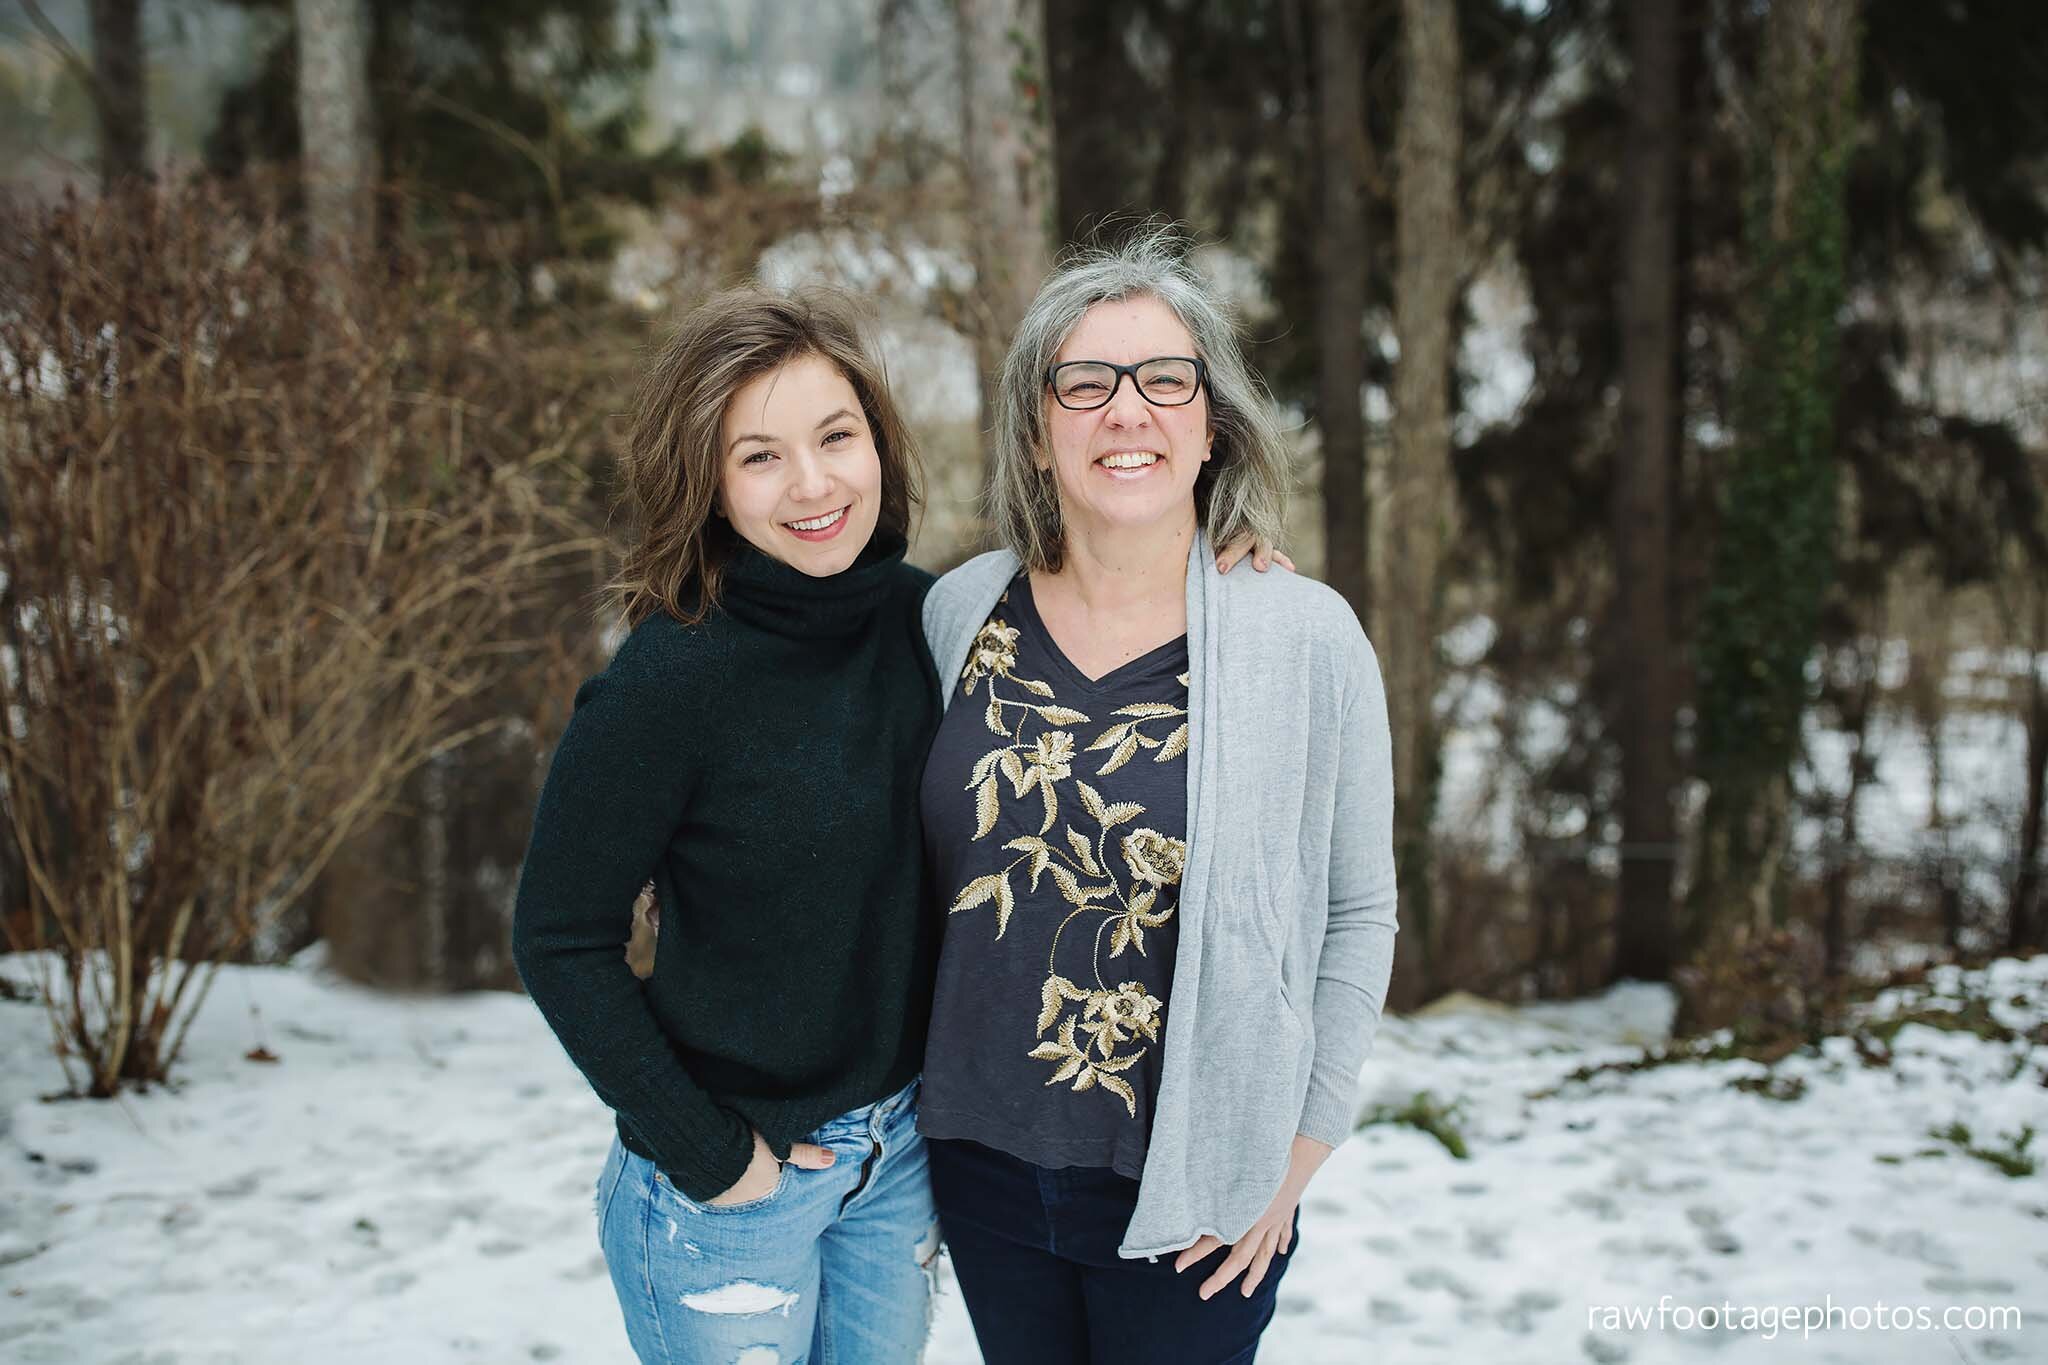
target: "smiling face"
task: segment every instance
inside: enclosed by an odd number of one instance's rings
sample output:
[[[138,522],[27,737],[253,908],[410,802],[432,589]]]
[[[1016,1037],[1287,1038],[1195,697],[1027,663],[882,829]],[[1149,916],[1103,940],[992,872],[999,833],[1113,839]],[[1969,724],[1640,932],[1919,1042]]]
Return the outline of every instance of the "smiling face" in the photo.
[[[1183,406],[1157,406],[1147,401],[1126,375],[1106,406],[1081,412],[1060,406],[1048,388],[1043,395],[1048,448],[1040,457],[1053,471],[1067,535],[1095,535],[1196,519],[1195,486],[1213,437],[1206,390]],[[1196,355],[1192,338],[1173,311],[1156,297],[1142,295],[1094,305],[1084,314],[1054,358],[1054,364],[1084,360],[1132,364],[1155,357]]]
[[[721,430],[723,461],[717,508],[738,534],[762,552],[811,576],[829,576],[851,567],[873,535],[882,501],[881,465],[875,439],[853,387],[837,366],[822,356],[807,353],[740,387],[726,407]]]

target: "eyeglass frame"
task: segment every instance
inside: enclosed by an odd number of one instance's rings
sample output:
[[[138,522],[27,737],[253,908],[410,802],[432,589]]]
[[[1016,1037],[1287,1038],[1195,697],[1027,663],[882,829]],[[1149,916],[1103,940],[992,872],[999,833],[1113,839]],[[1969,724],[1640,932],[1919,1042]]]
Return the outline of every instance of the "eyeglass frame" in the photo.
[[[1044,383],[1051,390],[1057,404],[1067,411],[1097,411],[1113,402],[1124,378],[1128,376],[1142,401],[1157,407],[1177,407],[1189,405],[1208,385],[1207,367],[1200,357],[1167,355],[1151,357],[1128,365],[1096,360],[1075,360],[1048,365],[1044,373]],[[1194,366],[1195,380],[1187,399],[1177,403],[1159,403],[1144,392],[1136,371],[1146,365],[1168,360],[1188,362]],[[1083,407],[1075,407],[1061,398],[1055,376],[1059,369],[1078,365],[1088,365],[1109,368],[1116,374],[1108,395],[1099,403]]]

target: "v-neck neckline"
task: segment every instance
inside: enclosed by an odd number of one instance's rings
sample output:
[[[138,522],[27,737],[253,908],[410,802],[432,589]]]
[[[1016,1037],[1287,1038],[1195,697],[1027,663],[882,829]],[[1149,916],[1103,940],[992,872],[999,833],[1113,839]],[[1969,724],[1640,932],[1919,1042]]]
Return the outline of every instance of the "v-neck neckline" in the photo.
[[[1176,653],[1186,653],[1189,635],[1185,632],[1144,653],[1116,666],[1100,677],[1091,679],[1065,653],[1039,613],[1027,572],[1020,572],[1013,579],[1008,589],[1020,615],[1042,643],[1052,663],[1062,675],[1068,686],[1096,695],[1114,691],[1130,676],[1141,676],[1153,670]]]

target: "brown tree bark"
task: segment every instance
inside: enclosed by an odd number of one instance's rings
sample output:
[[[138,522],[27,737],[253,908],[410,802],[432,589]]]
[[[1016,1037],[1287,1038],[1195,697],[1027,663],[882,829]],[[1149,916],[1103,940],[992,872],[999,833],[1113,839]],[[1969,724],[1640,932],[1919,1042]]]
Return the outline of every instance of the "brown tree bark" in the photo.
[[[1365,376],[1362,326],[1367,294],[1365,190],[1370,154],[1363,106],[1364,50],[1355,6],[1347,0],[1317,0],[1315,15],[1316,110],[1321,192],[1317,237],[1323,286],[1318,316],[1319,366],[1317,407],[1322,446],[1326,581],[1348,600],[1363,622],[1368,619],[1370,601],[1365,432],[1360,395]]]
[[[2008,947],[2013,950],[2029,947],[2048,948],[2048,927],[2041,904],[2044,806],[2048,806],[2048,691],[2039,662],[2041,651],[2048,646],[2048,592],[2037,587],[2033,594],[2033,616],[2030,646],[2030,685],[2025,717],[2025,802],[2018,852],[2017,868],[2008,914]]]
[[[1621,842],[1614,975],[1648,980],[1668,979],[1675,951],[1672,894],[1676,833],[1674,816],[1676,696],[1671,660],[1671,499],[1676,437],[1676,218],[1680,150],[1677,143],[1679,48],[1677,0],[1641,0],[1627,9],[1631,70],[1623,184],[1625,218],[1619,311],[1624,339],[1621,431],[1611,505],[1620,648],[1626,650],[1615,725],[1621,760]]]
[[[1868,642],[1852,646],[1857,670],[1857,686],[1840,703],[1842,715],[1841,731],[1852,741],[1846,787],[1840,811],[1838,836],[1828,841],[1824,854],[1822,943],[1824,971],[1831,980],[1845,977],[1849,969],[1851,880],[1858,865],[1860,800],[1864,786],[1875,774],[1875,759],[1870,746],[1870,727],[1879,699],[1879,662],[1876,641],[1885,638],[1882,611],[1874,599],[1865,616],[1869,623]]]
[[[958,0],[963,149],[976,209],[970,216],[976,277],[973,326],[982,381],[986,426],[991,388],[1015,328],[1052,265],[1053,125],[1047,93],[1044,0]]]
[[[1403,96],[1395,152],[1397,174],[1395,320],[1400,355],[1395,369],[1391,459],[1384,487],[1374,624],[1386,680],[1395,761],[1397,866],[1405,910],[1420,931],[1425,988],[1431,988],[1433,906],[1430,830],[1440,767],[1440,744],[1432,704],[1442,674],[1438,644],[1446,614],[1444,577],[1455,512],[1451,469],[1450,384],[1453,362],[1453,318],[1464,266],[1458,176],[1461,157],[1461,54],[1455,7],[1440,0],[1403,0],[1402,13]]]
[[[123,183],[148,177],[146,80],[141,31],[142,0],[90,0],[93,90],[99,125],[99,164],[103,192],[111,192]]]

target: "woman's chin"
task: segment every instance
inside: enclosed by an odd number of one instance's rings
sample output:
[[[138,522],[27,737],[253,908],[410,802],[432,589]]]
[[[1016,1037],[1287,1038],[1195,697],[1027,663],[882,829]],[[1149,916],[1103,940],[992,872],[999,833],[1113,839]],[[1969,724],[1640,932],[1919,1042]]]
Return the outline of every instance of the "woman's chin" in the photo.
[[[1085,526],[1092,533],[1110,536],[1145,536],[1193,524],[1197,517],[1192,488],[1182,493],[1165,489],[1133,489],[1130,496],[1090,500],[1078,517],[1065,508],[1068,525]]]

